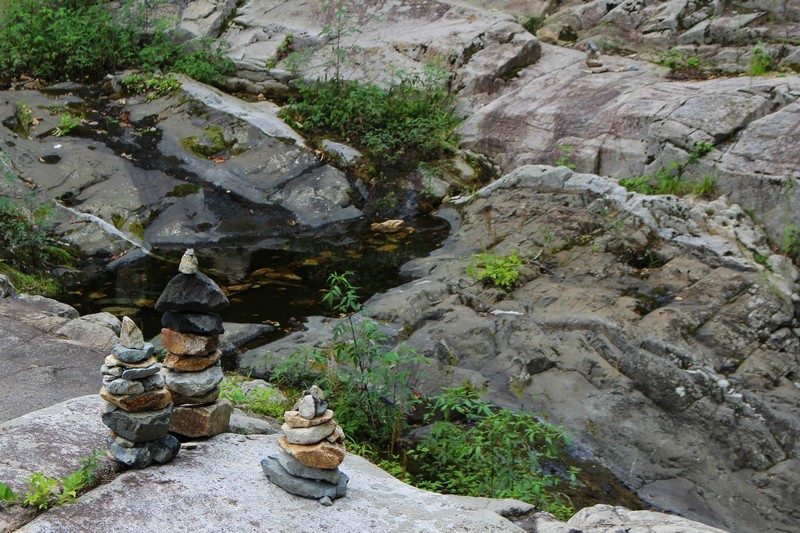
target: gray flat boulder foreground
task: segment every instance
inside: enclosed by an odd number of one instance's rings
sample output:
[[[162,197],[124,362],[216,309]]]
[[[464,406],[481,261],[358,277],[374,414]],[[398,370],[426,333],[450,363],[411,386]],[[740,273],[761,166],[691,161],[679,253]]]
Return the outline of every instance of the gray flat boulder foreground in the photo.
[[[122,473],[111,482],[91,490],[74,503],[51,509],[18,530],[28,532],[78,531],[130,531],[133,527],[137,532],[222,531],[318,531],[341,532],[364,531],[488,532],[523,531],[499,515],[450,497],[413,488],[397,480],[362,458],[348,454],[341,468],[350,478],[347,497],[337,500],[333,507],[325,507],[313,500],[290,495],[268,481],[260,466],[261,460],[280,451],[277,441],[279,436],[221,434],[183,451],[167,465]],[[22,490],[21,477],[26,470],[44,469],[48,475],[62,475],[69,471],[68,458],[58,459],[54,453],[60,449],[71,459],[89,454],[93,448],[102,448],[107,429],[99,422],[100,398],[87,395],[0,425],[0,445],[4,452],[0,464],[0,475],[16,491]],[[0,517],[0,532],[12,527],[5,510]],[[19,459],[26,461],[14,470],[4,465]]]
[[[0,532],[70,532],[85,531],[192,532],[246,531],[347,532],[361,531],[448,533],[454,531],[466,533],[519,532],[525,531],[502,516],[529,515],[529,531],[568,533],[578,528],[585,532],[608,533],[621,529],[641,533],[718,533],[722,531],[679,517],[602,505],[582,510],[565,525],[546,513],[535,513],[532,506],[516,500],[499,500],[435,494],[404,484],[362,458],[348,454],[341,468],[350,478],[347,495],[326,508],[316,500],[291,495],[268,481],[259,464],[266,456],[279,454],[278,435],[242,435],[226,433],[186,446],[170,464],[139,470],[126,470],[108,457],[102,457],[99,475],[105,483],[86,492],[73,503],[49,509],[36,518],[32,510],[15,505],[1,508]],[[72,399],[0,424],[0,478],[18,493],[24,491],[24,477],[33,471],[43,470],[48,476],[63,477],[77,468],[78,460],[103,447],[107,430],[98,419],[103,402],[95,394]]]
[[[110,320],[107,326],[91,319],[78,318],[78,313],[73,307],[40,297],[12,296],[0,299],[0,338],[2,342],[0,382],[0,421],[4,421],[79,395],[97,393],[101,387],[99,369],[114,344],[120,341],[112,329],[113,324]]]

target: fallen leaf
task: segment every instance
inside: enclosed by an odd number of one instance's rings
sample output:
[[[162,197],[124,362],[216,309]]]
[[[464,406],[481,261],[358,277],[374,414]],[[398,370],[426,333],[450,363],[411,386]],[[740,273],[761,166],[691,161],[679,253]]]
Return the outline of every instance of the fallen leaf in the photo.
[[[214,156],[210,158],[211,161],[215,163],[223,163],[229,158],[225,157],[218,156]]]

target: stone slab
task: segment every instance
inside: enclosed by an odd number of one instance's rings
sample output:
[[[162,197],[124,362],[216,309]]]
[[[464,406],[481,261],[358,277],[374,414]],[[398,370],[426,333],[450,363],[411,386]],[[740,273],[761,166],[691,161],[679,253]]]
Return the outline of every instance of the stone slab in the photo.
[[[209,405],[194,407],[185,407],[179,406],[174,409],[169,431],[188,437],[208,437],[229,431],[230,418],[233,412],[233,407],[230,401],[226,399],[221,399]]]

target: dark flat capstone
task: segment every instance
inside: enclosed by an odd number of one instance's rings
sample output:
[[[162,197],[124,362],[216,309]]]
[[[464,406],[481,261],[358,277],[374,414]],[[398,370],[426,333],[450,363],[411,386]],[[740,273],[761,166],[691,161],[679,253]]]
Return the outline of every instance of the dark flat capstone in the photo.
[[[230,305],[228,300],[215,282],[200,272],[193,274],[178,274],[169,282],[156,303],[155,310],[162,312],[167,311],[201,313],[215,312],[226,308]]]
[[[269,456],[261,461],[261,465],[265,474],[270,481],[292,494],[313,499],[320,499],[327,496],[332,499],[340,498],[346,495],[347,484],[349,480],[347,474],[341,473],[341,477],[338,483],[334,484],[324,481],[307,479],[293,476],[282,467],[276,456]]]
[[[210,336],[221,335],[224,331],[222,318],[215,314],[211,313],[181,313],[170,311],[166,311],[162,317],[161,323],[163,327],[182,333],[191,333]]]

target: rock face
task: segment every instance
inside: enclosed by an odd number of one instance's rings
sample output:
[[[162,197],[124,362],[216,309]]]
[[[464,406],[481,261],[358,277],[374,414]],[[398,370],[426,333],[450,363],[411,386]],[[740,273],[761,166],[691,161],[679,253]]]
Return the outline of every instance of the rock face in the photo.
[[[800,85],[797,78],[736,78],[698,82],[672,82],[664,80],[662,68],[626,58],[603,56],[609,72],[594,75],[583,70],[584,53],[545,45],[542,59],[523,73],[504,94],[466,119],[461,128],[462,146],[488,154],[507,172],[527,163],[554,163],[565,160],[579,171],[620,178],[632,178],[667,168],[673,162],[686,163],[698,143],[707,143],[712,149],[686,168],[683,180],[690,181],[713,175],[720,190],[747,209],[753,209],[773,239],[779,241],[789,224],[800,225],[800,211],[792,207],[800,202],[800,189],[795,183],[800,167],[798,128]],[[638,70],[627,70],[632,65]]]
[[[508,407],[525,407],[567,427],[577,442],[579,454],[600,459],[647,503],[717,527],[741,531],[776,531],[797,529],[800,519],[794,507],[799,468],[797,422],[800,411],[795,382],[800,363],[796,316],[797,270],[787,258],[771,255],[764,233],[725,197],[711,201],[630,193],[610,180],[561,167],[523,166],[475,194],[458,212],[441,210],[457,229],[432,257],[413,261],[404,267],[405,275],[419,279],[371,299],[366,305],[373,317],[413,331],[406,343],[434,361],[420,375],[419,389],[429,394],[468,381],[487,390],[489,400]],[[472,254],[489,248],[500,255],[516,251],[529,263],[521,270],[519,284],[509,293],[477,282],[464,272]]]
[[[91,317],[80,317],[74,308],[46,298],[15,296],[0,298],[0,337],[2,341],[3,371],[0,376],[0,422],[69,399],[73,395],[97,393],[97,369],[114,344],[119,342],[114,326],[119,330],[119,321],[114,318],[115,323],[104,316],[102,324]]]
[[[365,79],[382,83],[392,78],[396,70],[419,71],[424,64],[438,60],[455,71],[455,84],[464,96],[495,91],[509,74],[536,61],[540,54],[539,42],[508,15],[486,11],[459,3],[443,1],[428,1],[423,4],[414,0],[389,1],[347,5],[349,21],[358,32],[346,32],[339,44],[349,57],[340,65],[338,73],[348,79]],[[330,77],[337,73],[332,60],[334,52],[322,30],[331,24],[331,13],[326,14],[321,5],[313,3],[296,3],[270,0],[265,2],[250,2],[238,9],[233,25],[221,36],[233,45],[229,54],[239,67],[239,76],[255,84],[280,81],[291,62],[277,56],[277,48],[287,35],[293,35],[293,50],[309,55],[308,61],[300,64],[300,74],[305,77],[320,78]],[[276,59],[276,68],[267,69],[265,64]]]

